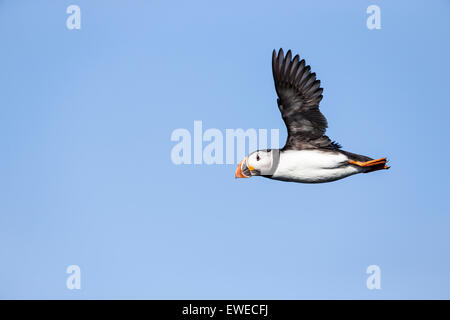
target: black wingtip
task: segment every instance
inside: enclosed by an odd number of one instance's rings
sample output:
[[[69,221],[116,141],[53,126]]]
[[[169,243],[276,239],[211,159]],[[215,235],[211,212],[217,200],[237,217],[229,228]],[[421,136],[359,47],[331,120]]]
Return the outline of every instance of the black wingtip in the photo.
[[[280,58],[282,57],[283,58],[288,57],[286,56],[291,55],[292,57],[292,53],[291,49],[288,49],[288,50],[285,55],[284,52],[283,48],[279,48],[277,52],[277,49],[273,49],[272,55],[276,56]]]

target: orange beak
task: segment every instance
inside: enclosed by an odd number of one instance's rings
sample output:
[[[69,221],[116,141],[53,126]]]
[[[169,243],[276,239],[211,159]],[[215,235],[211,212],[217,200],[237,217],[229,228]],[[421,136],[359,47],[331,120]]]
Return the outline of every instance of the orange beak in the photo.
[[[249,178],[252,176],[250,175],[247,176],[244,172],[243,167],[245,166],[246,170],[248,168],[247,173],[249,169],[250,170],[254,170],[255,169],[251,166],[248,166],[248,159],[246,158],[240,162],[237,167],[235,174],[235,178]]]

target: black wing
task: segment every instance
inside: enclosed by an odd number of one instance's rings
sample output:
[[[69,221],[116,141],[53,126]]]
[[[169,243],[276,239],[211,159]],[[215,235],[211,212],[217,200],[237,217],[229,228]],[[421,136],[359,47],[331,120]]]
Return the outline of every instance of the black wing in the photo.
[[[337,143],[333,142],[324,134],[328,125],[326,119],[319,109],[319,104],[323,96],[322,95],[323,90],[320,86],[320,81],[316,79],[316,74],[310,72],[310,66],[305,66],[305,59],[300,60],[297,54],[293,59],[290,49],[284,57],[284,52],[280,48],[278,55],[274,49],[272,60],[272,68],[276,91],[278,96],[277,100],[279,109],[288,131],[288,135],[286,143],[283,150],[295,149],[324,148],[331,148],[335,149],[340,147]]]

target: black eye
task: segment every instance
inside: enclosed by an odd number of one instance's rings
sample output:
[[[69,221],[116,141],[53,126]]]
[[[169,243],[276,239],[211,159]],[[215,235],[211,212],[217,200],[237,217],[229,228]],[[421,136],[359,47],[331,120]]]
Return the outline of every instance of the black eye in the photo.
[[[260,159],[260,157],[258,153],[256,157],[257,161],[261,160]]]

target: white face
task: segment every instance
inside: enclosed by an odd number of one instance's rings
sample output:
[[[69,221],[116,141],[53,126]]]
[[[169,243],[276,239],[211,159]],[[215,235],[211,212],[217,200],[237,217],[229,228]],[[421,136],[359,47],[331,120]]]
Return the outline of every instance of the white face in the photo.
[[[248,156],[247,163],[248,167],[251,168],[251,167],[255,170],[250,170],[252,176],[253,175],[265,175],[269,173],[272,169],[273,159],[272,150],[268,149],[269,150],[259,150],[254,152]]]

